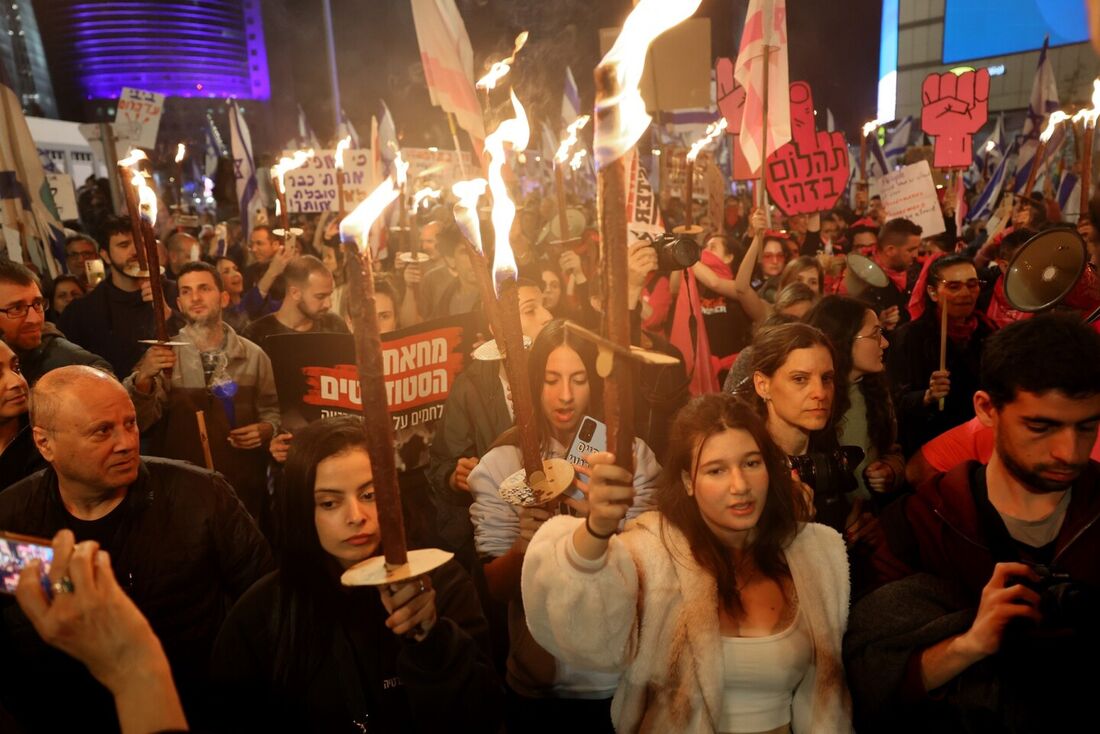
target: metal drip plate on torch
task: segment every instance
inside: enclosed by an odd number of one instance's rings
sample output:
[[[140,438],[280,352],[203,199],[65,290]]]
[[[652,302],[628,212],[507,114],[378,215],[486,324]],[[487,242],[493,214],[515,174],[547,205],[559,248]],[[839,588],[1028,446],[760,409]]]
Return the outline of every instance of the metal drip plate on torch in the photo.
[[[503,357],[497,344],[495,339],[485,342],[472,352],[473,359],[480,361],[501,361]],[[530,337],[524,336],[524,348],[529,349],[533,343]]]
[[[699,240],[704,231],[702,227],[698,225],[693,225],[689,226],[681,225],[673,228],[673,233],[692,237],[697,240]]]
[[[520,507],[533,507],[545,504],[555,499],[572,484],[575,474],[573,464],[563,459],[543,460],[543,476],[536,479],[534,485],[529,484],[524,468],[505,479],[498,489],[499,496],[510,504]]]
[[[351,567],[342,574],[341,583],[346,586],[371,586],[376,587],[409,580],[427,574],[446,563],[454,557],[453,553],[434,548],[412,550],[408,551],[406,563],[399,566],[387,567],[384,556],[374,556]]]
[[[179,341],[161,341],[154,339],[143,339],[137,341],[142,344],[163,346],[170,347],[177,347],[186,346],[190,343]]]
[[[304,233],[304,229],[297,227],[290,227],[289,230],[290,235],[296,237],[301,237]],[[271,230],[274,235],[285,238],[286,234],[286,230],[280,228],[276,228]]]
[[[142,269],[135,267],[129,267],[124,269],[124,274],[132,278],[150,278],[151,272],[147,269]],[[162,277],[166,272],[164,266],[160,266],[159,270]]]
[[[680,363],[680,359],[667,353],[649,350],[634,345],[630,346],[629,350],[571,321],[566,321],[565,326],[567,333],[571,333],[596,345],[598,350],[596,365],[597,373],[603,378],[608,377],[612,372],[614,361],[614,355],[618,354],[646,365],[668,366]]]
[[[430,256],[423,252],[415,254],[407,251],[398,253],[397,258],[398,261],[410,264],[415,262],[420,263],[425,263],[430,261]]]

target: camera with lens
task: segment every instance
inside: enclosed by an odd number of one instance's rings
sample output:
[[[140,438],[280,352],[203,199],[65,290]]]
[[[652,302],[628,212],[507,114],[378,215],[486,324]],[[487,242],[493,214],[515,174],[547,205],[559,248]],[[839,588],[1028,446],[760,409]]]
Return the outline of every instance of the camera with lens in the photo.
[[[842,446],[831,452],[812,452],[804,455],[788,456],[788,462],[791,468],[797,472],[800,480],[814,489],[815,521],[842,530],[849,510],[846,494],[858,488],[855,471],[865,457],[863,449],[856,446]]]
[[[1006,587],[1019,583],[1035,591],[1040,596],[1039,607],[1041,618],[1041,627],[1045,629],[1084,628],[1094,625],[1100,610],[1100,590],[1091,585],[1074,581],[1069,574],[1056,571],[1046,564],[1028,563],[1029,567],[1039,576],[1038,580],[1022,577],[1011,577],[1007,579]]]
[[[655,238],[651,243],[657,254],[658,260],[657,272],[665,274],[689,268],[699,261],[702,249],[693,236],[673,233],[665,233]]]

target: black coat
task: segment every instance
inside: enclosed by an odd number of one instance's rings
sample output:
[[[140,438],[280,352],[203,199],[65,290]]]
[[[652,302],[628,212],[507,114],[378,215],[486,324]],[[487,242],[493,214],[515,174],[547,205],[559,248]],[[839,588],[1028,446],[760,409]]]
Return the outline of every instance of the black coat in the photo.
[[[146,617],[162,643],[192,725],[204,723],[209,653],[229,607],[257,580],[273,568],[269,547],[252,520],[222,476],[182,462],[143,457],[138,477],[119,506],[92,527],[72,517],[62,503],[54,470],[48,467],[0,493],[0,529],[49,539],[62,528],[72,528],[78,541],[95,538],[109,552],[116,578]],[[45,645],[12,599],[0,597],[0,646],[5,664],[0,665],[0,703],[30,731],[96,731],[117,729],[113,703],[106,691],[75,661]],[[57,691],[65,691],[63,705],[58,701]]]
[[[487,626],[471,579],[453,559],[430,574],[439,618],[427,637],[419,643],[397,637],[384,624],[388,615],[375,588],[362,587],[338,590],[336,599],[324,609],[330,621],[312,625],[319,634],[294,655],[298,662],[313,661],[307,681],[289,686],[275,681],[281,589],[278,571],[259,581],[233,608],[216,642],[211,674],[219,692],[219,727],[223,731],[361,732],[354,722],[364,723],[371,734],[395,732],[496,732],[502,708],[502,689],[491,662]]]

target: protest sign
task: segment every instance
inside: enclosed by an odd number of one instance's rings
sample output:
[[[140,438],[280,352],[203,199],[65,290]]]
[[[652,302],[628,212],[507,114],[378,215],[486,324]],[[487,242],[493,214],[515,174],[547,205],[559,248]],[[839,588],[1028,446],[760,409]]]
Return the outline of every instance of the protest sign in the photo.
[[[922,228],[922,237],[927,238],[946,232],[945,225],[928,161],[921,161],[879,178],[880,192],[885,210],[886,219],[905,218],[913,222]]]
[[[839,132],[817,131],[811,89],[806,82],[795,82],[790,85],[790,111],[792,139],[769,156],[766,162],[768,168],[767,185],[768,193],[777,206],[787,215],[808,214],[831,209],[846,189],[850,173],[848,150],[843,134]]]
[[[285,177],[287,208],[290,213],[313,213],[333,210],[337,197],[335,150],[319,150],[300,167],[287,172]],[[367,149],[345,150],[343,157],[344,168],[343,194],[345,211],[352,211],[374,188],[371,171],[371,152]],[[284,151],[282,155],[289,157],[293,155],[293,151]]]
[[[453,150],[438,149],[402,148],[401,153],[402,157],[409,165],[407,176],[412,191],[430,185],[448,191],[455,182],[481,175],[480,167],[474,167],[469,152],[462,152],[461,157]]]
[[[973,135],[987,122],[990,82],[990,76],[987,68],[970,70],[957,74],[953,72],[933,73],[926,77],[922,86],[922,105],[921,124],[923,132],[935,138],[934,155],[934,166],[941,169],[958,168],[969,168],[974,160],[972,147]]]
[[[425,465],[431,438],[455,379],[462,369],[473,345],[474,329],[466,315],[436,320],[382,335],[387,397],[395,432],[399,469],[405,470]],[[265,347],[271,359],[282,413],[282,429],[293,432],[314,421],[333,415],[361,415],[361,394],[352,335],[333,333],[297,333],[268,337]]]
[[[116,133],[120,140],[119,148],[120,153],[128,146],[150,149],[155,148],[165,100],[165,95],[124,87],[121,92],[117,107],[115,122]]]
[[[627,200],[627,214],[628,244],[641,240],[652,241],[665,232],[657,200],[645,170],[640,165],[640,158],[636,149],[632,149],[630,163],[626,168],[628,177]]]
[[[53,173],[47,172],[45,174],[57,211],[59,220],[70,220],[79,218],[73,181],[70,175],[62,173]]]
[[[727,122],[727,133],[732,136],[733,162],[732,166],[733,180],[748,180],[756,178],[758,174],[751,170],[742,150],[739,138],[743,121],[743,112],[747,94],[745,88],[737,82],[734,76],[734,64],[731,59],[723,57],[717,60],[715,70],[717,104],[721,113]]]

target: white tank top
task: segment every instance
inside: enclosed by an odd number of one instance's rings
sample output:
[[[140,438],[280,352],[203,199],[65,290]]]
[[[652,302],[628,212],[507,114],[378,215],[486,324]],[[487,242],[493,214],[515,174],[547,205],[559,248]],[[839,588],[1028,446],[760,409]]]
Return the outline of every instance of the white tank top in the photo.
[[[794,690],[801,681],[812,661],[813,647],[811,636],[800,608],[790,627],[776,634],[764,637],[722,637],[722,644],[724,666],[722,708],[719,731],[729,734],[752,732],[767,732],[789,724]]]

